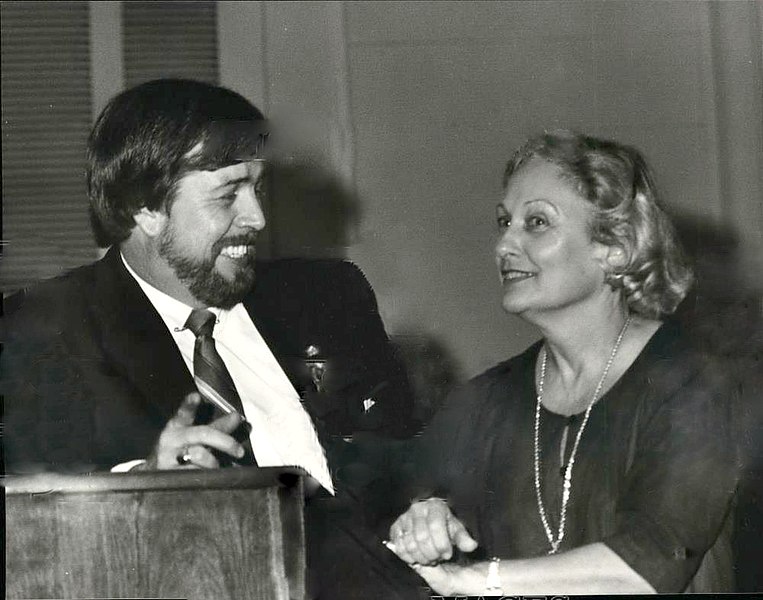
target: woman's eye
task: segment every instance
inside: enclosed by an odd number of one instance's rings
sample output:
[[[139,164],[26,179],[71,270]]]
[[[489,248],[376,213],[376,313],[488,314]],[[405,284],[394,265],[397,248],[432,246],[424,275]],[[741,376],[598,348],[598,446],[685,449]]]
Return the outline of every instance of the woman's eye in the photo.
[[[499,230],[504,230],[508,228],[510,226],[511,222],[510,218],[507,216],[498,216],[496,222],[497,220],[497,225]]]
[[[529,229],[533,230],[537,229],[541,229],[545,228],[549,224],[547,219],[543,216],[539,215],[533,215],[528,218],[526,222]]]

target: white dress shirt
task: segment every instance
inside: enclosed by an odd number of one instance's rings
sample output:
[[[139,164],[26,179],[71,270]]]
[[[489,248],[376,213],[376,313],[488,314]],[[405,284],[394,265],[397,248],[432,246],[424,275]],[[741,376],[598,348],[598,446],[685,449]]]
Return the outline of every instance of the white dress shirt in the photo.
[[[312,421],[301,404],[298,394],[255,326],[243,305],[239,303],[229,310],[209,308],[218,318],[213,332],[216,347],[232,378],[241,399],[245,416],[252,426],[250,438],[254,455],[260,467],[295,466],[303,468],[333,495],[333,484],[323,449],[318,440]],[[178,348],[189,371],[193,376],[193,358],[196,336],[184,326],[193,308],[160,291],[137,275],[122,255],[122,260],[127,270],[137,282],[166,325]]]

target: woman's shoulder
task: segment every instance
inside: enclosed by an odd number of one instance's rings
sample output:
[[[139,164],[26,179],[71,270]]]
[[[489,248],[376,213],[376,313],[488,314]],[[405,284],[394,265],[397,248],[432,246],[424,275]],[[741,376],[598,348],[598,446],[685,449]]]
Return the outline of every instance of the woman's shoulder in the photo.
[[[683,324],[675,318],[668,318],[662,324],[645,346],[642,352],[643,358],[649,362],[662,365],[677,370],[683,370],[694,372],[702,369],[712,362],[712,358],[698,347]]]
[[[698,386],[707,390],[720,390],[728,386],[729,382],[722,365],[719,361],[696,345],[685,328],[677,319],[670,318],[665,320],[643,349],[634,366],[640,367],[633,370],[641,386],[646,383],[647,387],[661,390],[661,397],[671,397],[679,390]]]

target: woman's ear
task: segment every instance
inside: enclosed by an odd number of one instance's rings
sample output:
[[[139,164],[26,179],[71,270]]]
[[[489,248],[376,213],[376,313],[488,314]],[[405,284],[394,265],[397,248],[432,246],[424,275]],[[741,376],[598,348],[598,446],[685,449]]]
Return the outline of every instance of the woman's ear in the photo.
[[[158,211],[153,211],[143,207],[133,215],[137,227],[148,237],[155,237],[162,232],[166,224],[167,216],[164,212]]]
[[[618,271],[624,268],[628,263],[628,256],[624,248],[618,245],[613,245],[608,247],[606,258],[607,268],[608,271]]]

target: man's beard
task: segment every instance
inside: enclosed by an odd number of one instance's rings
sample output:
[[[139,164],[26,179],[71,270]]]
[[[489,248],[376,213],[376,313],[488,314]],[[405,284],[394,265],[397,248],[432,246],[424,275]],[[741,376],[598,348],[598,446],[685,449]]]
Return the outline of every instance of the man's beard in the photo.
[[[229,237],[218,241],[211,247],[210,258],[204,259],[195,259],[184,256],[176,250],[174,230],[169,226],[161,235],[159,246],[159,253],[170,265],[179,279],[187,288],[194,297],[206,306],[229,309],[241,302],[253,286],[255,278],[255,253],[250,250],[244,257],[238,260],[240,264],[232,281],[217,272],[215,265],[216,259],[223,247],[246,245],[252,248],[256,241],[256,233]]]

